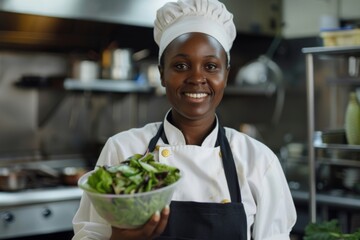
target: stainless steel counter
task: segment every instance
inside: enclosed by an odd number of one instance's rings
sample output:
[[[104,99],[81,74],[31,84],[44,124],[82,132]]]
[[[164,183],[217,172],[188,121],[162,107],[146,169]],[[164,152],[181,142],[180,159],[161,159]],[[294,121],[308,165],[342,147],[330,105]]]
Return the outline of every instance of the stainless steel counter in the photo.
[[[79,206],[82,190],[76,187],[57,187],[59,188],[43,189],[36,189],[17,192],[0,192],[0,239],[5,239],[17,237],[33,236],[37,235],[54,233],[66,231],[72,231],[72,220]]]
[[[40,235],[64,232],[72,232],[72,220],[78,208],[83,191],[76,186],[56,185],[55,186],[43,184],[48,187],[30,188],[17,191],[0,191],[0,239],[5,239],[23,237],[35,237]],[[68,166],[83,167],[86,162],[82,159],[73,158],[69,159],[65,159],[26,163],[30,166],[34,166],[45,165],[53,169],[61,169]],[[36,181],[47,181],[42,179]]]
[[[0,192],[0,210],[6,208],[19,206],[32,204],[57,202],[61,201],[76,200],[80,199],[83,191],[77,187],[58,187],[60,188],[42,189],[37,189],[25,191],[17,192]]]

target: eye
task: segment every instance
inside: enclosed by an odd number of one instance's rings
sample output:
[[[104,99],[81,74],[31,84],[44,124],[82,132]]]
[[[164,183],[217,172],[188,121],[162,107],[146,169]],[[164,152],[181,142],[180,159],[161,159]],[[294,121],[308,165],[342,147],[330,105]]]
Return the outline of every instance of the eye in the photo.
[[[209,71],[214,71],[218,68],[216,64],[214,63],[207,63],[205,66],[205,68]]]
[[[184,71],[190,68],[189,67],[187,64],[183,63],[176,63],[178,64],[174,64],[174,68],[179,71]]]

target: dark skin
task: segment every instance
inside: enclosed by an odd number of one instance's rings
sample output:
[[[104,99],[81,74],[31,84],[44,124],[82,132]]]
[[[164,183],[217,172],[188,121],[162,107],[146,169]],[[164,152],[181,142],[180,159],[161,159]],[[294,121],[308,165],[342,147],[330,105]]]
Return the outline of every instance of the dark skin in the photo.
[[[200,145],[213,128],[215,123],[215,112],[217,107],[220,103],[227,83],[227,79],[229,71],[226,54],[221,45],[213,37],[200,33],[188,33],[180,36],[167,47],[164,53],[164,58],[163,65],[159,67],[162,85],[166,88],[167,97],[172,106],[172,123],[181,130],[188,145]]]
[[[166,87],[166,95],[172,106],[171,118],[170,120],[177,128],[181,130],[188,145],[201,145],[203,141],[213,129],[216,123],[215,111],[221,101],[226,86],[229,70],[226,53],[218,41],[210,36],[202,33],[186,33],[173,40],[167,47],[163,54],[163,60],[159,68],[162,86]],[[165,230],[171,209],[165,207],[160,214],[154,214],[150,220],[143,226],[137,229],[120,229],[113,227],[111,239],[133,240],[152,239],[160,235]]]

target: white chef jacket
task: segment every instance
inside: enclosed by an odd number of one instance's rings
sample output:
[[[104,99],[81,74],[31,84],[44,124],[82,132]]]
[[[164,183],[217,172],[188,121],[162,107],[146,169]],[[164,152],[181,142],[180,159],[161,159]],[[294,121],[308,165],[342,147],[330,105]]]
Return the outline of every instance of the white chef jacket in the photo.
[[[250,240],[251,236],[255,240],[289,240],[290,232],[296,221],[296,212],[292,197],[280,163],[276,156],[270,149],[260,142],[242,133],[230,128],[225,128],[226,136],[230,145],[235,163],[243,202],[247,218],[248,238]],[[174,194],[173,199],[178,201],[221,202],[230,198],[225,175],[222,165],[217,161],[209,159],[208,163],[193,161],[189,163],[183,163],[175,156],[171,158],[162,156],[161,152],[166,149],[170,151],[172,146],[186,146],[185,139],[181,131],[167,121],[165,116],[164,123],[164,129],[169,145],[164,143],[160,139],[158,143],[158,151],[154,153],[155,159],[161,162],[178,167],[188,179],[196,179],[189,185],[183,182]],[[161,122],[148,124],[141,128],[136,128],[116,134],[108,139],[99,157],[97,165],[114,165],[119,163],[135,153],[145,153],[150,140],[156,134]],[[73,220],[74,234],[73,240],[88,239],[105,240],[111,237],[111,226],[97,214],[85,193],[81,199],[80,206]],[[214,148],[217,139],[218,123],[216,128],[210,133],[199,147],[205,148]],[[214,158],[219,158],[220,154]]]

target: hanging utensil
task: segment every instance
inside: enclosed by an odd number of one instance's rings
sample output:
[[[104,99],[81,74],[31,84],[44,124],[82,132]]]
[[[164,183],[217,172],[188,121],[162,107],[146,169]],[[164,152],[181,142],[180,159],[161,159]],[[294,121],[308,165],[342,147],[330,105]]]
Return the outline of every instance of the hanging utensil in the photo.
[[[272,59],[273,56],[281,41],[279,33],[273,40],[270,46],[265,55],[260,55],[256,60],[249,63],[240,69],[235,77],[235,81],[237,85],[242,86],[249,86],[257,88],[261,88],[272,91],[272,90],[276,91],[276,101],[275,106],[271,120],[272,124],[277,124],[280,118],[284,103],[285,94],[285,90],[283,84],[283,76],[282,72],[280,68]]]

